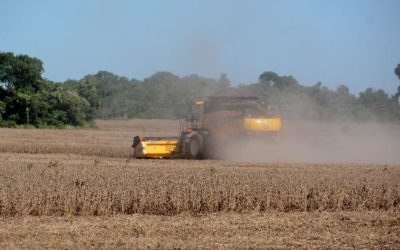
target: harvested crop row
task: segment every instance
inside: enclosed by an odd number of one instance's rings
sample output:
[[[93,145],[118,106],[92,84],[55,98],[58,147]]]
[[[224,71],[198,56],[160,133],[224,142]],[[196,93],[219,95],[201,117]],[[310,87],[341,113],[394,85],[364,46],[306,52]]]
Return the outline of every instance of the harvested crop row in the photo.
[[[147,135],[155,136],[168,135],[176,135],[179,125],[177,121],[143,120],[115,121],[101,121],[96,121],[97,129],[16,129],[0,128],[0,153],[7,153],[42,154],[72,154],[88,156],[111,157],[128,157],[132,152],[131,144],[134,135],[145,133]]]
[[[42,154],[73,154],[85,156],[113,157],[128,157],[132,153],[132,149],[130,149],[128,145],[123,146],[109,145],[98,145],[66,144],[58,143],[38,144],[40,143],[31,144],[5,143],[0,144],[0,152],[5,153]]]

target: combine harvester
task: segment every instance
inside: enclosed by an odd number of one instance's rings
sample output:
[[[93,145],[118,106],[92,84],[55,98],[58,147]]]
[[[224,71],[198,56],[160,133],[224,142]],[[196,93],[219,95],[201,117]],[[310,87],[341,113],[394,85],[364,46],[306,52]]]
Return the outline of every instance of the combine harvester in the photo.
[[[205,100],[195,102],[191,108],[188,117],[181,124],[180,135],[175,137],[151,137],[135,136],[133,140],[134,157],[139,158],[174,158],[197,159],[209,159],[217,157],[220,150],[232,145],[233,142],[240,142],[243,140],[251,140],[274,141],[281,133],[282,125],[281,118],[272,114],[269,106],[259,101],[259,98],[255,96],[213,96]]]

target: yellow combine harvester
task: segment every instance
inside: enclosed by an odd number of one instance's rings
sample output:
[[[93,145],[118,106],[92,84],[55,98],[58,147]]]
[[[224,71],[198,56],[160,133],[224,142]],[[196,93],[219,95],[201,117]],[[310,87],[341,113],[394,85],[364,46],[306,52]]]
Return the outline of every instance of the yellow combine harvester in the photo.
[[[272,140],[280,134],[282,127],[281,118],[272,114],[268,107],[259,101],[258,97],[252,96],[215,96],[203,101],[196,101],[191,109],[190,114],[182,124],[182,128],[179,136],[173,137],[149,137],[135,136],[133,141],[134,155],[137,158],[180,158],[197,159],[214,158],[219,150],[229,145],[234,141],[252,139],[263,140]]]

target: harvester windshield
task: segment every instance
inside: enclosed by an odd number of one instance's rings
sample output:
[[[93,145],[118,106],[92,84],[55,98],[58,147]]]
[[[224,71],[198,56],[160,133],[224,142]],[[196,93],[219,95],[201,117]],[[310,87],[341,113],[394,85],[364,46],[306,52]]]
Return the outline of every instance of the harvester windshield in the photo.
[[[262,117],[271,116],[273,115],[269,105],[265,105],[265,104],[259,101],[257,97],[228,97],[230,98],[224,97],[219,97],[217,98],[211,98],[206,104],[204,108],[204,112],[205,114],[222,111],[231,111],[236,112],[240,114],[244,117],[258,118]]]

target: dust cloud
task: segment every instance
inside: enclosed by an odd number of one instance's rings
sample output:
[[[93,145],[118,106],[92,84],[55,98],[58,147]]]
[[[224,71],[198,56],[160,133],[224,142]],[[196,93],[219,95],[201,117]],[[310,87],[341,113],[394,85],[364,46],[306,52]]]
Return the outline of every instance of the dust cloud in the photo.
[[[283,163],[308,163],[365,164],[400,164],[400,125],[390,124],[368,123],[349,123],[307,122],[301,121],[285,120],[281,137],[273,141],[267,138],[265,140],[261,139],[241,141],[230,146],[224,152],[224,158],[228,160],[248,162]]]

